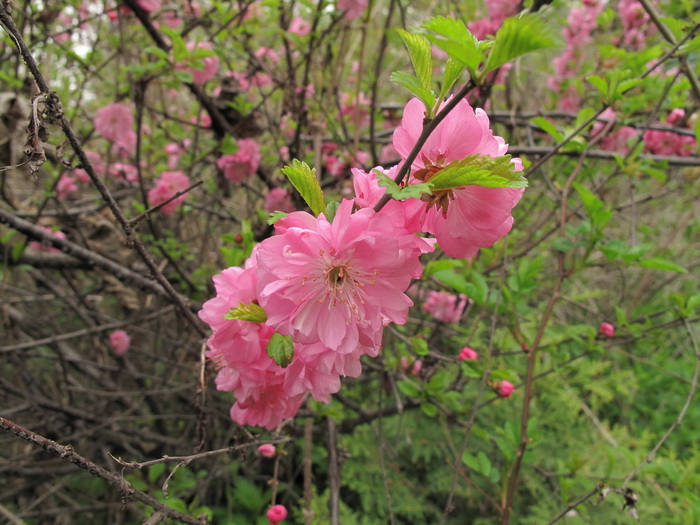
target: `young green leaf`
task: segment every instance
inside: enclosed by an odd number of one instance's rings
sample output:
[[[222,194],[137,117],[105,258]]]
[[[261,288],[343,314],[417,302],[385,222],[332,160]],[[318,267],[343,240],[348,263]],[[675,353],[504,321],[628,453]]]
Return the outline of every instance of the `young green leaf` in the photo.
[[[506,18],[503,24],[496,34],[495,42],[492,48],[482,73],[484,75],[493,70],[520,56],[537,50],[556,47],[558,42],[550,28],[535,14],[527,14],[517,18]]]
[[[286,368],[291,362],[294,356],[294,344],[290,336],[283,336],[278,333],[274,333],[267,346],[267,355],[279,366]]]
[[[327,220],[332,223],[335,217],[337,211],[339,207],[339,202],[333,201],[327,204],[324,214]]]
[[[417,97],[424,103],[428,112],[430,112],[435,105],[436,99],[432,91],[422,86],[418,79],[414,76],[404,72],[396,71],[391,73],[390,80],[400,85]]]
[[[279,220],[287,216],[289,214],[288,213],[280,211],[275,211],[270,214],[267,220],[267,224],[269,225],[273,225]]]
[[[451,58],[460,62],[466,66],[473,74],[476,70],[483,59],[484,55],[479,45],[478,39],[470,32],[462,21],[453,18],[441,17],[434,17],[426,22],[423,27],[439,35],[425,35],[429,41],[448,53]]]
[[[464,64],[449,57],[446,63],[442,85],[440,92],[439,99],[444,100],[454,84],[458,80],[465,68]]]
[[[527,180],[523,177],[521,172],[515,170],[510,155],[506,155],[493,158],[487,155],[473,154],[449,164],[430,179],[429,183],[434,191],[458,188],[470,185],[478,185],[488,187],[527,188]]]
[[[378,184],[383,187],[387,187],[387,195],[388,195],[396,200],[405,200],[411,198],[419,198],[426,193],[430,193],[430,184],[424,183],[410,185],[400,188],[391,178],[375,169],[374,173],[379,179]]]
[[[659,257],[651,257],[640,261],[639,265],[646,268],[654,269],[658,270],[675,272],[680,273],[688,273],[687,269],[667,259]]]
[[[544,117],[536,117],[531,119],[531,123],[539,127],[549,135],[557,142],[561,142],[564,138],[562,134],[553,123]]]
[[[288,177],[290,181],[316,216],[324,211],[325,207],[324,196],[320,186],[316,177],[316,170],[311,168],[305,163],[298,160],[294,159],[291,164],[286,166],[281,170],[284,175]]]
[[[268,319],[265,310],[255,303],[247,304],[241,303],[230,310],[222,317],[227,320],[240,320],[256,322],[264,322]]]
[[[432,50],[430,42],[424,36],[410,33],[400,28],[396,29],[409,52],[416,76],[421,86],[429,91],[431,88],[432,66]]]

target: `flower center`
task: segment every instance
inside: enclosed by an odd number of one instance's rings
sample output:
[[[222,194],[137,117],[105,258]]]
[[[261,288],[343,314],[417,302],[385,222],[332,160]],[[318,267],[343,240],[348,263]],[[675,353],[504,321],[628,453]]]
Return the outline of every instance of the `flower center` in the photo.
[[[454,199],[454,194],[452,189],[438,190],[431,193],[422,195],[421,200],[427,203],[426,209],[426,213],[433,207],[442,210],[442,215],[446,218],[449,202]],[[435,161],[430,160],[427,156],[422,155],[422,159],[425,167],[413,173],[413,177],[423,182],[427,182],[444,168],[446,154],[439,153],[436,157]]]

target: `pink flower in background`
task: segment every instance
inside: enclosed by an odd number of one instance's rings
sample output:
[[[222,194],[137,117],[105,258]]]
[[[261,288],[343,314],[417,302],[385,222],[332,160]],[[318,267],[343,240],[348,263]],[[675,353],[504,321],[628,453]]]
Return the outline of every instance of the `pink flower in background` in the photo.
[[[467,298],[463,293],[458,297],[447,292],[439,291],[429,291],[427,300],[423,305],[423,309],[429,313],[437,320],[447,323],[459,323],[466,306]]]
[[[219,64],[219,57],[215,55],[200,58],[195,61],[195,66],[191,67],[181,64],[176,65],[175,70],[187,71],[191,73],[193,77],[193,83],[196,85],[202,85],[213,78],[216,74]],[[214,46],[208,42],[188,42],[187,46],[188,50],[193,51],[196,49],[210,49]]]
[[[65,199],[70,197],[78,191],[78,188],[76,183],[76,179],[65,173],[63,173],[60,178],[57,184],[56,188],[57,196],[61,199]]]
[[[129,335],[123,330],[116,330],[110,334],[109,339],[110,344],[113,348],[114,352],[117,356],[121,356],[125,355],[128,350],[130,346],[131,340]]]
[[[459,357],[459,359],[463,361],[466,360],[474,360],[478,359],[478,353],[476,352],[472,349],[468,347],[464,347],[460,352]]]
[[[132,131],[133,121],[132,111],[125,105],[121,103],[112,103],[96,111],[98,112],[94,122],[96,131],[102,135],[106,139],[116,142],[123,138]]]
[[[413,364],[412,368],[411,369],[411,375],[418,377],[419,376],[423,366],[423,362],[420,360],[416,360]]]
[[[348,20],[351,21],[361,16],[364,11],[368,5],[368,0],[337,0],[337,9],[344,12],[343,17]]]
[[[329,349],[345,354],[366,347],[370,353],[378,351],[384,326],[388,322],[405,323],[412,301],[404,294],[418,268],[420,251],[415,245],[413,235],[396,232],[388,218],[369,209],[363,209],[352,214],[353,201],[345,200],[340,204],[332,224],[322,215],[316,218],[305,212],[295,212],[279,220],[275,225],[278,235],[264,240],[257,251],[258,271],[258,298],[268,317],[268,323],[284,335],[291,335],[295,342],[307,344],[321,343]]]
[[[177,193],[184,190],[190,186],[190,180],[182,171],[166,171],[161,173],[160,177],[156,181],[155,186],[148,191],[148,199],[151,206],[156,206],[161,203],[166,201],[172,197]],[[166,215],[170,215],[174,213],[179,205],[186,200],[188,194],[184,194],[171,201],[159,210]]]
[[[264,208],[267,212],[271,213],[275,211],[280,211],[288,213],[294,211],[295,208],[288,191],[283,188],[272,188],[265,197]]]
[[[29,248],[35,251],[43,252],[60,253],[60,250],[47,245],[37,241],[32,241],[27,244]],[[49,228],[45,227],[39,227],[44,231],[54,237],[60,239],[66,239],[66,235],[61,231],[54,231]]]
[[[267,519],[274,523],[278,523],[282,521],[286,518],[288,514],[287,510],[284,506],[280,505],[274,505],[267,511],[266,515]]]
[[[275,456],[276,454],[276,448],[274,445],[270,444],[263,444],[258,447],[258,451],[260,455],[267,458],[271,458]]]
[[[613,324],[606,322],[602,322],[599,329],[600,333],[606,337],[607,337],[611,338],[615,336],[615,328]]]
[[[233,182],[239,183],[251,176],[257,171],[261,159],[260,148],[257,142],[251,138],[237,140],[237,144],[239,149],[235,154],[221,156],[217,161],[217,165],[222,171],[225,177]]]
[[[296,15],[291,21],[288,30],[288,32],[295,34],[299,36],[305,36],[311,31],[311,27],[308,21]]]
[[[161,0],[137,0],[137,4],[145,11],[149,13],[158,10],[161,6]]]
[[[128,130],[124,135],[114,142],[112,149],[113,155],[120,158],[127,158],[131,157],[136,153],[137,143],[137,139],[136,132],[132,130]]]
[[[442,250],[448,255],[457,258],[474,257],[480,248],[489,247],[510,231],[513,221],[511,210],[519,201],[523,193],[523,189],[491,188],[480,186],[468,186],[451,190],[444,190],[433,194],[428,202],[421,230],[434,234]],[[474,153],[496,157],[507,153],[507,145],[501,137],[495,136],[489,127],[489,118],[482,109],[473,110],[467,101],[462,100],[437,127],[428,139],[413,164],[412,183],[427,181],[432,175],[451,162]],[[393,143],[403,160],[407,157],[422,131],[424,111],[423,103],[414,98],[406,105],[401,125],[394,133]],[[514,159],[515,170],[522,170],[521,159]]]
[[[515,388],[513,384],[506,380],[502,380],[495,384],[494,390],[498,396],[505,398],[510,397]]]
[[[137,167],[131,164],[121,163],[114,163],[109,166],[108,171],[110,175],[116,178],[132,183],[138,182],[138,171]]]

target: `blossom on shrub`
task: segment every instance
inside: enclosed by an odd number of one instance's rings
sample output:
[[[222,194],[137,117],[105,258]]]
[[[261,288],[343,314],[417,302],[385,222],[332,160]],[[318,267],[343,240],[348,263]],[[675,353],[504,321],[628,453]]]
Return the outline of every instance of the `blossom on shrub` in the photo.
[[[45,252],[60,253],[60,250],[38,241],[32,241],[28,243],[28,247],[34,251]],[[39,227],[44,231],[49,234],[59,239],[66,239],[66,234],[59,230],[55,232],[49,228],[45,227]]]
[[[493,387],[498,396],[505,398],[510,397],[515,388],[513,384],[506,380],[501,380]]]
[[[368,0],[337,0],[337,9],[344,12],[343,16],[346,20],[351,21],[359,17],[364,11],[368,5]]]
[[[151,206],[156,206],[166,201],[171,198],[176,194],[186,189],[190,186],[190,180],[182,171],[166,171],[161,173],[160,177],[156,181],[155,186],[148,191],[148,199]],[[159,210],[166,215],[170,215],[174,213],[179,205],[183,203],[187,198],[187,194],[183,194],[169,202]]]
[[[264,208],[267,212],[271,213],[275,211],[280,211],[288,213],[294,211],[295,208],[288,191],[283,188],[272,188],[265,197],[264,204]]]
[[[475,185],[437,192],[430,197],[422,221],[422,230],[434,234],[441,248],[447,255],[457,258],[474,257],[480,248],[489,247],[510,231],[513,221],[511,210],[519,201],[523,193],[522,189],[484,187]],[[467,101],[461,100],[431,134],[413,163],[412,183],[427,181],[442,168],[451,162],[473,154],[480,154],[495,157],[507,154],[507,143],[490,130],[488,117],[482,109],[473,110]],[[414,98],[406,106],[401,124],[394,133],[393,145],[405,161],[423,130],[424,107],[421,101]],[[513,159],[515,170],[522,170],[521,159]]]
[[[225,177],[233,182],[239,183],[251,176],[257,171],[261,159],[260,148],[255,139],[249,138],[237,140],[238,151],[234,154],[221,156],[217,161],[217,165],[222,171]]]
[[[128,350],[130,346],[131,340],[129,335],[123,330],[116,330],[111,333],[109,337],[109,341],[116,355],[121,356],[125,355]]]
[[[305,212],[295,212],[279,220],[275,225],[278,235],[264,240],[257,251],[259,269],[258,298],[268,317],[268,323],[284,335],[289,335],[297,342],[308,344],[320,343],[331,350],[344,354],[355,352],[362,347],[375,356],[378,351],[384,326],[388,322],[405,323],[412,302],[404,293],[420,266],[420,251],[415,245],[412,235],[396,232],[388,218],[370,209],[363,209],[351,214],[353,202],[345,199],[340,205],[331,224],[323,214],[316,218]]]
[[[311,31],[311,27],[308,21],[296,15],[291,21],[288,28],[288,32],[295,34],[299,36],[305,36]]]
[[[466,306],[467,298],[464,294],[460,294],[459,297],[444,291],[429,291],[427,299],[423,305],[423,310],[427,311],[432,316],[439,321],[447,323],[459,323]]]
[[[460,351],[459,358],[459,359],[463,361],[466,360],[474,360],[478,359],[478,353],[469,347],[465,347]]]
[[[258,451],[260,455],[267,458],[271,458],[275,456],[276,454],[276,448],[274,445],[270,444],[263,444],[258,447]]]
[[[274,523],[278,523],[282,521],[287,517],[288,513],[287,509],[281,505],[275,505],[269,508],[266,514],[267,519]]]
[[[602,322],[599,329],[600,333],[606,337],[607,337],[611,338],[615,336],[615,328],[613,324],[606,322]]]
[[[175,70],[186,71],[191,73],[193,78],[192,82],[196,85],[202,85],[213,78],[216,74],[219,64],[219,57],[215,55],[207,56],[197,59],[195,67],[191,67],[183,64],[179,64],[175,66]],[[196,49],[212,49],[212,44],[208,42],[188,42],[187,47],[190,52]]]
[[[56,187],[56,192],[59,199],[65,199],[70,197],[79,190],[76,183],[76,179],[66,173],[62,173]]]
[[[133,118],[132,111],[124,104],[116,102],[108,105],[98,110],[94,123],[96,131],[102,135],[106,139],[116,142],[126,137],[132,129],[133,123]]]

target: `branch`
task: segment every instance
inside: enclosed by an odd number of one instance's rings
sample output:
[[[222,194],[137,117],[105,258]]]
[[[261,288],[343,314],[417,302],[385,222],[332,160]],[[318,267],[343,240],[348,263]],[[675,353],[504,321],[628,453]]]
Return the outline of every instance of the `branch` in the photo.
[[[117,488],[122,496],[123,503],[132,497],[153,508],[172,519],[192,525],[207,524],[206,515],[199,518],[194,518],[178,511],[156,500],[147,494],[135,488],[121,476],[110,472],[75,452],[70,445],[64,446],[31,431],[7,419],[0,417],[0,429],[39,446],[48,452],[68,461],[93,475],[106,481],[111,485]]]

